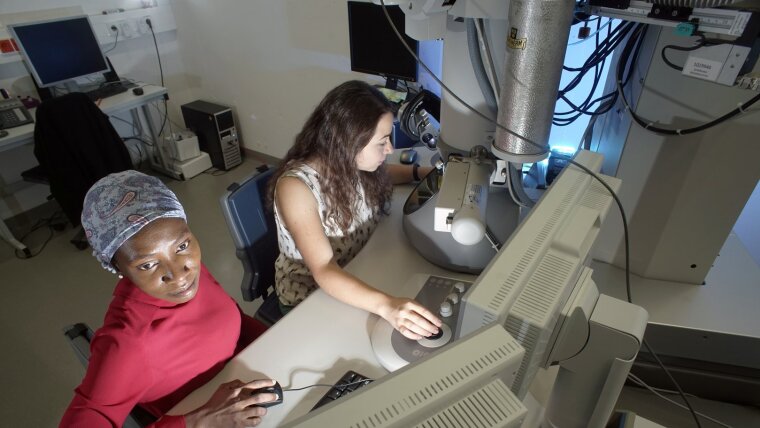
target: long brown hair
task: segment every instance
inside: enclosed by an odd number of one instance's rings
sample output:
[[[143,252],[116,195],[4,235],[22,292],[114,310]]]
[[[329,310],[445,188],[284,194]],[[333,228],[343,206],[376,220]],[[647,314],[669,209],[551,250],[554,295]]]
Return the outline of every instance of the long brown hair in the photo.
[[[353,80],[344,83],[331,90],[318,105],[307,120],[282,162],[269,181],[268,198],[271,204],[274,199],[274,191],[278,179],[286,171],[310,161],[316,161],[319,165],[319,182],[326,206],[326,219],[333,219],[341,229],[346,230],[354,220],[355,204],[358,199],[357,184],[362,183],[369,206],[383,213],[387,213],[387,204],[390,200],[392,189],[390,178],[384,166],[373,172],[358,171],[355,159],[357,155],[370,141],[382,116],[394,112],[393,105],[379,90],[364,82]]]

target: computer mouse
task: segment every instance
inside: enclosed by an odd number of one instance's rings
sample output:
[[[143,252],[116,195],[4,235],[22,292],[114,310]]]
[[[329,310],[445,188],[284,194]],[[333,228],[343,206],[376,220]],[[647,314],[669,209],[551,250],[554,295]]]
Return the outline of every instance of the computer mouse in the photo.
[[[273,386],[265,387],[257,389],[251,390],[251,395],[262,393],[272,393],[276,394],[278,398],[273,401],[262,403],[257,404],[257,406],[262,407],[269,407],[281,404],[283,401],[283,392],[280,385],[277,381]]]
[[[144,91],[142,88],[143,87],[137,87],[132,89],[133,94],[139,96],[139,95],[143,95]]]
[[[412,149],[407,149],[403,151],[402,151],[400,155],[400,162],[403,164],[412,164],[416,163],[418,156],[418,154],[416,150]]]

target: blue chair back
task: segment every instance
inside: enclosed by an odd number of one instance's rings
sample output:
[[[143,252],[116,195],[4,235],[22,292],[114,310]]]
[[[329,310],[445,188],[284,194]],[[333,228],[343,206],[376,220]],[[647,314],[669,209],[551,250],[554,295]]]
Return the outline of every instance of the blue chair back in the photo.
[[[240,182],[231,184],[220,200],[223,213],[234,242],[237,256],[244,265],[244,274],[241,290],[243,297],[246,301],[252,301],[259,297],[266,298],[270,293],[269,289],[274,287],[274,263],[279,254],[276,229],[273,212],[265,207],[266,191],[269,180],[273,173],[274,169],[264,165],[256,173]]]

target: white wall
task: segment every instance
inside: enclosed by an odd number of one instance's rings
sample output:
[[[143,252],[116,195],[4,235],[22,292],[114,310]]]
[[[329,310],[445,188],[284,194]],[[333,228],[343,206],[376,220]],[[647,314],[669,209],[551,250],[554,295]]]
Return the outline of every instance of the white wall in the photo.
[[[284,156],[307,117],[326,92],[343,81],[355,78],[380,83],[381,79],[350,71],[347,8],[345,0],[300,1],[296,0],[220,1],[191,0],[172,3],[177,26],[178,45],[192,91],[186,92],[202,99],[232,106],[236,112],[244,146],[252,150],[280,158]],[[178,102],[192,101],[183,95],[173,97]]]

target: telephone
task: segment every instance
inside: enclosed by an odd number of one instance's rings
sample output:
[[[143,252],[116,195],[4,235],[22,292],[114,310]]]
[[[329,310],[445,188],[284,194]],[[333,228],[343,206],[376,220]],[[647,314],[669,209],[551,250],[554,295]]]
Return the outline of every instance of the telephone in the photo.
[[[35,122],[27,108],[19,100],[11,98],[11,99],[0,100],[0,129],[11,128]]]

